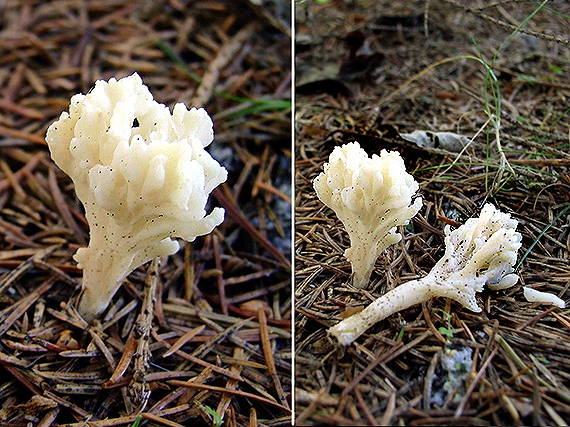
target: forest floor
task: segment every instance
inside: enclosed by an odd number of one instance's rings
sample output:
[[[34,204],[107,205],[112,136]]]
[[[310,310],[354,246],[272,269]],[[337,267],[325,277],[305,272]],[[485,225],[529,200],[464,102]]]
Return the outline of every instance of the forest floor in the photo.
[[[296,12],[295,282],[295,379],[296,418],[298,425],[567,425],[570,419],[570,311],[525,301],[522,285],[555,294],[570,302],[570,139],[569,135],[570,57],[568,30],[570,7],[567,2],[463,2],[447,0],[405,2],[399,1],[301,1]],[[520,278],[518,285],[502,291],[483,290],[477,297],[483,311],[477,314],[441,297],[405,310],[373,326],[352,345],[342,349],[325,330],[406,280],[424,276],[443,253],[443,230],[446,223],[455,227],[476,215],[487,201],[516,218],[524,240],[516,268]],[[408,170],[419,183],[424,206],[403,232],[403,241],[389,248],[377,261],[369,287],[358,291],[350,285],[350,265],[343,255],[350,242],[337,216],[317,199],[312,183],[335,146],[357,140],[370,155],[384,149],[400,151]],[[464,149],[442,143],[419,147],[399,135],[417,130],[454,132],[474,140]]]
[[[288,2],[272,2],[262,6],[252,1],[165,2],[113,0],[84,2],[11,0],[1,4],[0,15],[0,425],[9,426],[87,425],[91,426],[140,425],[290,425],[291,410],[291,326],[290,263],[291,194],[290,105],[290,10]],[[88,92],[95,80],[126,76],[137,71],[158,101],[171,106],[180,101],[189,106],[205,106],[214,120],[215,140],[207,150],[229,170],[228,180],[215,191],[207,209],[222,205],[226,210],[226,220],[211,235],[200,237],[160,265],[143,266],[130,275],[101,318],[89,326],[74,309],[81,285],[81,271],[71,257],[88,239],[88,228],[70,179],[52,163],[44,138],[47,127],[68,107],[71,95]],[[157,268],[157,278],[145,272]],[[152,316],[142,314],[150,304]]]

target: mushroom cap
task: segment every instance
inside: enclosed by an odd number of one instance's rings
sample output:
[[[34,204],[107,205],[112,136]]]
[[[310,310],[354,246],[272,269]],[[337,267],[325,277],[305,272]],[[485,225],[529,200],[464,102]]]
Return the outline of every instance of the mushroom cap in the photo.
[[[57,165],[73,179],[78,196],[84,204],[94,203],[114,217],[118,223],[132,221],[133,216],[160,209],[162,215],[168,215],[187,220],[198,220],[204,217],[208,195],[218,185],[227,179],[227,171],[203,149],[213,141],[213,124],[205,109],[188,109],[182,104],[176,104],[171,114],[168,107],[155,101],[137,73],[119,80],[97,81],[94,88],[86,95],[76,95],[72,97],[69,113],[65,111],[48,129],[46,138],[53,158]]]
[[[322,202],[336,212],[345,211],[354,215],[362,220],[372,219],[379,220],[376,214],[392,209],[402,209],[408,207],[420,187],[412,176],[406,172],[404,161],[398,152],[382,150],[380,155],[374,154],[369,157],[365,150],[361,148],[358,141],[335,147],[324,167],[324,171],[318,175],[314,182],[314,187],[319,198]]]

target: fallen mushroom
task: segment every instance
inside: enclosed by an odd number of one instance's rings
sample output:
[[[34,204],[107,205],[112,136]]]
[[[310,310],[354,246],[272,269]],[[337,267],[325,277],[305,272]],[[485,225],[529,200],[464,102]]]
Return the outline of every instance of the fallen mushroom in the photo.
[[[556,306],[560,308],[565,308],[565,303],[562,299],[557,296],[550,293],[546,292],[539,291],[528,287],[523,287],[523,291],[525,299],[530,302],[534,302],[547,304]]]
[[[214,208],[210,214],[206,214],[205,207],[210,192],[218,185],[226,180],[227,171],[203,149],[213,141],[212,121],[204,109],[188,109],[182,104],[177,104],[171,113],[167,106],[157,103],[138,75],[134,74],[121,80],[97,81],[93,90],[86,95],[78,94],[71,98],[70,111],[62,113],[59,119],[48,128],[46,137],[53,160],[73,180],[77,195],[83,204],[90,229],[90,240],[87,248],[80,248],[74,257],[83,272],[83,291],[78,310],[89,321],[104,311],[123,280],[132,271],[153,258],[173,254],[180,248],[176,238],[192,241],[198,236],[208,234],[223,221],[224,212],[223,208]]]
[[[353,275],[353,286],[363,288],[368,284],[376,259],[387,247],[400,241],[403,236],[395,231],[397,226],[407,224],[412,217],[416,215],[423,203],[420,196],[414,197],[418,190],[419,186],[412,176],[406,172],[404,163],[399,153],[382,150],[380,156],[375,154],[369,157],[356,141],[335,148],[329,158],[329,162],[324,165],[324,171],[317,176],[313,183],[317,195],[322,202],[334,211],[343,224],[349,235],[351,245],[344,254],[351,264]]]
[[[453,231],[447,225],[445,229],[445,254],[435,265],[426,277],[404,283],[377,299],[362,311],[342,321],[328,330],[342,345],[349,345],[370,327],[394,313],[423,302],[433,297],[445,297],[453,299],[472,311],[480,313],[481,309],[477,304],[475,296],[486,285],[492,289],[504,289],[512,286],[518,281],[518,277],[513,271],[521,241],[521,234],[516,231],[517,221],[511,218],[509,214],[502,213],[490,204],[486,204],[478,217],[467,220],[465,224]]]

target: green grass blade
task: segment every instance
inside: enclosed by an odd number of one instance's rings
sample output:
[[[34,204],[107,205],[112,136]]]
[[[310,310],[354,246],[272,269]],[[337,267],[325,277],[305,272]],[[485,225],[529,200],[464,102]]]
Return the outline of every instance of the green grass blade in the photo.
[[[261,108],[252,108],[249,106],[244,107],[244,109],[237,112],[232,113],[232,116],[237,114],[239,116],[269,110],[283,110],[291,107],[291,101],[288,99],[261,99],[242,97],[236,96],[223,91],[214,91],[214,94],[235,102],[255,104],[259,106],[264,106]],[[163,52],[168,58],[194,81],[199,84],[202,80],[202,78],[192,71],[173,48],[169,44],[164,41],[159,39],[155,39],[154,42]]]
[[[547,226],[542,230],[529,247],[516,266],[515,269],[517,271],[522,264],[530,254],[536,245],[542,237],[564,214],[570,210],[570,205],[568,205],[555,217],[551,223],[547,224]]]
[[[223,418],[212,408],[207,405],[201,403],[200,407],[213,418],[213,424],[217,427],[221,426],[223,423]]]
[[[142,421],[142,416],[140,415],[138,415],[135,420],[131,426],[132,427],[139,427]]]

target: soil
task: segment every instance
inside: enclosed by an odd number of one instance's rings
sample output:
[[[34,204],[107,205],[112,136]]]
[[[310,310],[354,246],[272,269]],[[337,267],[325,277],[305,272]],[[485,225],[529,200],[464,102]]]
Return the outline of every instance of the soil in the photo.
[[[570,419],[570,320],[569,311],[525,301],[522,285],[555,294],[568,302],[570,283],[570,149],[568,111],[570,55],[568,36],[569,5],[565,2],[464,2],[449,0],[403,2],[330,0],[298,2],[296,10],[295,221],[295,378],[296,419],[297,425],[566,425]],[[446,225],[456,227],[479,212],[488,201],[517,220],[524,239],[516,269],[521,279],[514,287],[500,291],[483,290],[477,297],[482,313],[474,313],[442,297],[405,310],[373,326],[351,346],[342,348],[326,332],[329,327],[405,281],[424,276],[444,252],[443,230]],[[418,180],[425,206],[409,225],[400,229],[404,240],[386,250],[378,259],[368,288],[360,291],[350,286],[350,265],[342,254],[349,245],[348,237],[336,215],[318,200],[311,183],[336,145],[358,140],[370,155],[384,149],[400,151],[409,172]],[[474,139],[461,154],[453,145],[416,146],[400,136],[418,130],[455,133]],[[525,26],[517,28],[528,17]]]
[[[113,426],[118,425],[290,425],[291,412],[291,303],[290,286],[291,170],[290,129],[291,123],[290,10],[288,2],[218,1],[199,2],[171,1],[43,1],[11,0],[0,5],[0,396],[0,424],[4,426],[53,425]],[[88,241],[88,228],[71,180],[52,163],[44,138],[47,127],[67,108],[72,94],[88,92],[95,80],[126,76],[137,71],[158,101],[171,106],[178,102],[207,108],[215,124],[215,141],[208,149],[229,171],[228,181],[214,192],[207,209],[222,205],[226,210],[226,220],[212,234],[198,239],[170,258],[140,268],[129,276],[103,316],[92,324],[85,323],[74,309],[81,286],[81,272],[71,256]]]

